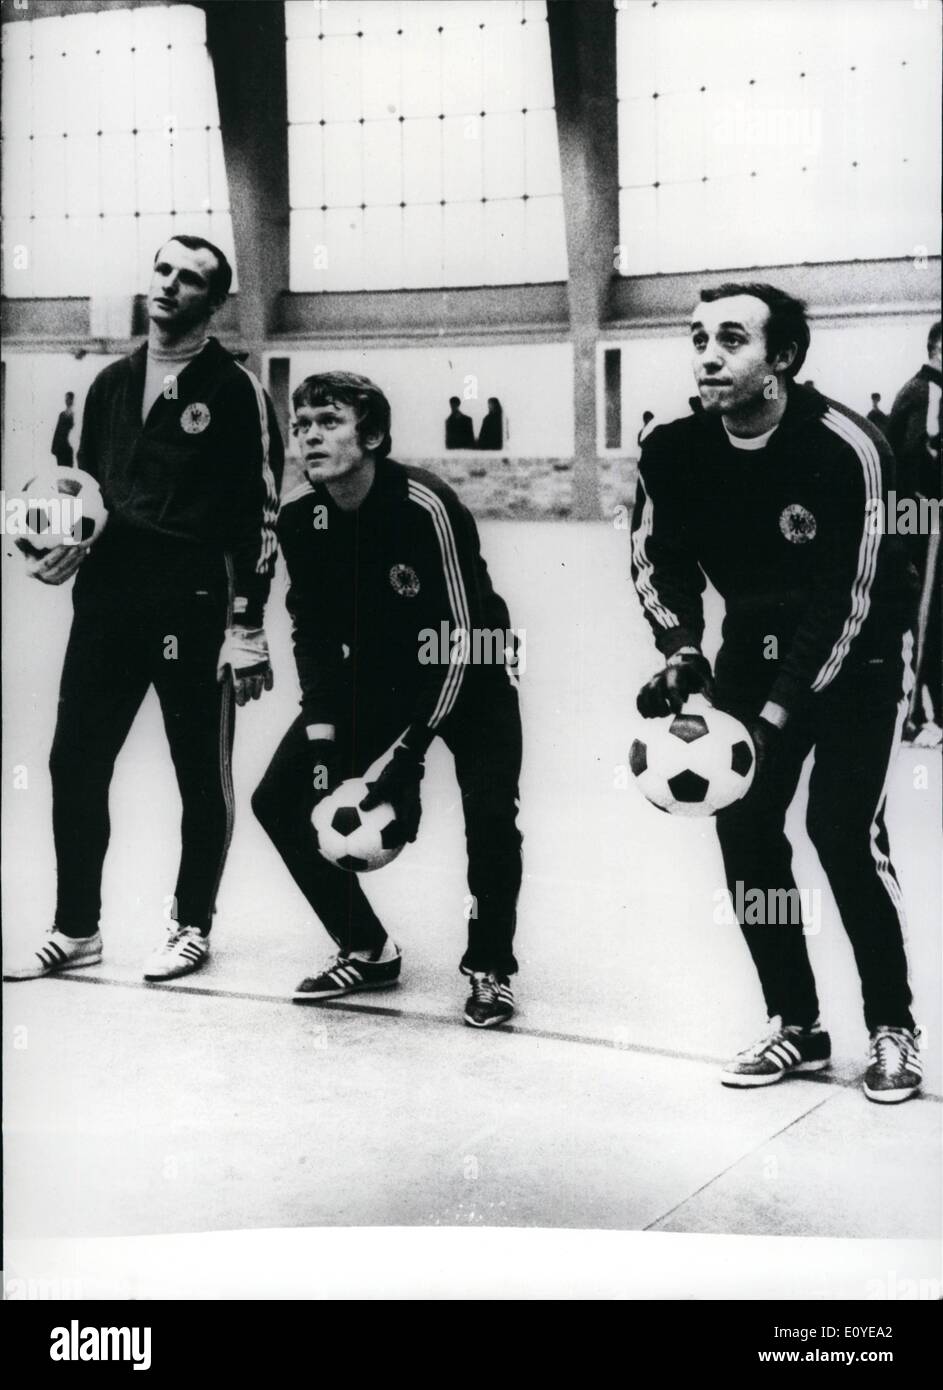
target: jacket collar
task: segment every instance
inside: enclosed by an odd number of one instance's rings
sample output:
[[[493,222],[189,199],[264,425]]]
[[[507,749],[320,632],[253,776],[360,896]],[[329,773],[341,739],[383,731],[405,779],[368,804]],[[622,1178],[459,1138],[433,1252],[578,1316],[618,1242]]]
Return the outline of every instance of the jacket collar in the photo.
[[[774,439],[779,435],[789,434],[810,420],[821,418],[828,408],[828,400],[814,388],[792,382],[788,385],[786,409],[778,425]],[[692,399],[693,414],[703,427],[713,432],[717,438],[726,438],[721,417],[707,415],[698,396]]]
[[[202,350],[188,363],[185,370],[195,375],[216,367],[222,359],[231,359],[233,355],[224,348],[215,337],[210,336]],[[143,378],[146,372],[148,357],[148,344],[146,340],[130,354],[128,359],[132,375],[139,375]]]

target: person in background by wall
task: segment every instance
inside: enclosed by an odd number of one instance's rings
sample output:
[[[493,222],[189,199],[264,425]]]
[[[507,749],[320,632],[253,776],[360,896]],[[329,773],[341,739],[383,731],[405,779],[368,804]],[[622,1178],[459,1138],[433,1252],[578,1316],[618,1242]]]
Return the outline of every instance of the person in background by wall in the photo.
[[[70,434],[74,424],[74,393],[70,391],[65,393],[65,407],[58,416],[51,445],[51,452],[59,467],[72,467],[74,463],[73,449],[70,440]]]
[[[505,440],[505,427],[502,407],[498,398],[489,397],[487,403],[487,412],[482,422],[478,436],[477,447],[483,450],[499,450],[503,447]]]
[[[642,426],[637,437],[637,444],[640,447],[647,436],[655,426],[653,412],[647,410],[642,413]]]
[[[881,393],[871,393],[872,408],[867,415],[867,419],[886,435],[889,418],[880,407]]]
[[[471,418],[462,413],[460,408],[461,402],[459,397],[453,396],[449,400],[450,413],[445,422],[445,449],[460,449],[473,448],[475,443],[473,422]]]
[[[941,462],[941,321],[931,327],[927,342],[927,362],[902,386],[893,403],[886,431],[898,463],[898,498],[940,500],[943,493]],[[941,645],[940,532],[904,537],[921,580],[921,596],[918,608],[917,678],[911,712],[904,729],[904,739],[920,746],[935,747],[943,743],[943,649]]]

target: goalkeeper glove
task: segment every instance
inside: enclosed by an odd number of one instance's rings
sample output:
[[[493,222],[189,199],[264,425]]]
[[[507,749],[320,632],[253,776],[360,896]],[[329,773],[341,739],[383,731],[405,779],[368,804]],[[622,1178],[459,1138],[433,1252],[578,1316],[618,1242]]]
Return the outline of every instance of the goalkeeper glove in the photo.
[[[267,640],[263,628],[227,627],[217,663],[217,680],[221,682],[226,679],[227,673],[231,671],[237,705],[242,706],[249,700],[260,698],[264,690],[271,690],[273,686],[273,674],[270,662]]]
[[[700,652],[682,649],[669,658],[664,669],[644,685],[638,693],[637,706],[639,712],[645,719],[679,713],[687,699],[693,694],[702,694],[710,701],[713,697],[713,680],[710,664]]]
[[[46,552],[39,551],[24,539],[16,539],[15,544],[29,560],[28,571],[29,575],[46,584],[55,585],[62,584],[74,574],[90,549],[90,544],[61,544]]]
[[[425,771],[422,755],[400,744],[395,750],[392,757],[369,788],[368,795],[360,802],[360,808],[366,811],[383,804],[390,804],[394,808],[402,844],[414,842],[417,836],[421,815],[420,784]]]

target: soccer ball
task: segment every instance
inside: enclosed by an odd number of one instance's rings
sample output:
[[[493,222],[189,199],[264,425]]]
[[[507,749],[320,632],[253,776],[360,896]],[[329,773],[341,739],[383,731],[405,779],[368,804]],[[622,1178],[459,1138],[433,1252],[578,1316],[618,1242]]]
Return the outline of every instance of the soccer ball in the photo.
[[[320,854],[335,866],[353,872],[368,872],[387,865],[399,854],[403,846],[401,841],[391,845],[390,840],[399,840],[395,810],[390,804],[382,804],[368,811],[361,810],[360,803],[367,795],[369,789],[366,781],[358,778],[346,780],[315,806],[311,818]]]
[[[43,553],[63,544],[91,543],[99,536],[106,523],[108,515],[98,482],[89,474],[77,468],[61,467],[50,469],[31,478],[22,489],[21,496],[26,505],[22,538],[34,554]]]
[[[649,801],[661,810],[684,816],[709,816],[741,799],[747,792],[754,778],[756,758],[752,740],[746,728],[732,716],[713,708],[704,700],[690,700],[680,714],[646,721],[643,735],[635,739],[630,750],[629,763],[638,785]]]

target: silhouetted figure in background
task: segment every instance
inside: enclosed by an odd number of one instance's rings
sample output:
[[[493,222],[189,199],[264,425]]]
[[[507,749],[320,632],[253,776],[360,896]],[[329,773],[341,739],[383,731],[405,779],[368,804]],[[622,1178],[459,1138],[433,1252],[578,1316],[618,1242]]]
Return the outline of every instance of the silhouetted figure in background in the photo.
[[[460,409],[461,402],[460,398],[452,396],[449,401],[450,413],[445,422],[445,449],[462,449],[474,447],[474,428],[471,418],[463,414]]]
[[[504,421],[503,412],[499,399],[489,396],[487,403],[487,413],[482,422],[478,436],[477,447],[483,450],[500,450],[504,444]]]
[[[897,498],[939,500],[943,491],[943,461],[941,455],[941,324],[938,320],[931,329],[927,341],[927,362],[904,384],[893,402],[886,433],[897,460]],[[918,634],[915,697],[904,730],[904,739],[929,748],[943,743],[943,651],[941,645],[941,584],[940,536],[939,532],[905,537],[909,552],[922,580],[917,619]]]
[[[872,423],[886,436],[889,418],[880,408],[881,397],[880,393],[871,393],[872,408],[867,415],[867,419]]]
[[[74,425],[74,393],[70,391],[65,394],[65,409],[61,411],[58,417],[51,445],[51,451],[59,467],[72,467],[74,463],[74,454],[70,439],[70,433]]]
[[[644,440],[654,427],[654,417],[651,411],[645,410],[642,415],[642,426],[637,437],[637,443],[640,448]]]

